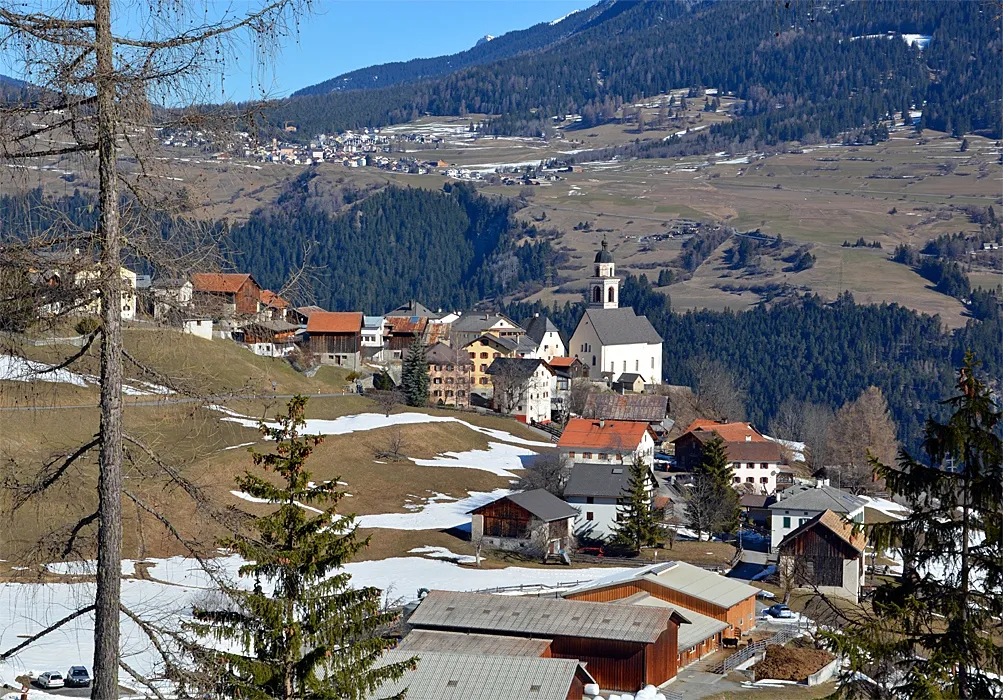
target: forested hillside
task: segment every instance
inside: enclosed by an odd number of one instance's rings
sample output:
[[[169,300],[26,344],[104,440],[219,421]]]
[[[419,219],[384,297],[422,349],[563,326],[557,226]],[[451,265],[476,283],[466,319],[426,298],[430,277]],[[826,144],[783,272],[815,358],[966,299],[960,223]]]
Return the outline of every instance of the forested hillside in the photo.
[[[318,84],[306,87],[293,93],[293,97],[324,94],[336,91],[379,88],[408,83],[444,76],[462,69],[496,61],[552,45],[569,37],[582,29],[602,22],[629,8],[630,3],[604,0],[591,8],[570,14],[557,22],[543,22],[524,30],[512,31],[459,53],[449,55],[376,65],[342,74]]]
[[[771,141],[828,136],[921,106],[925,127],[957,133],[978,132],[1000,137],[999,106],[1003,90],[997,76],[1001,42],[990,9],[978,2],[909,2],[861,0],[839,4],[759,2],[639,2],[601,23],[590,26],[552,47],[461,70],[439,79],[378,89],[303,96],[281,102],[271,114],[274,123],[293,122],[304,135],[407,121],[425,113],[452,115],[476,112],[507,116],[501,124],[508,132],[533,127],[552,115],[582,114],[584,127],[612,118],[619,105],[687,86],[714,87],[734,94],[741,100],[738,120],[713,127],[718,134],[741,140],[754,136]],[[925,50],[903,40],[900,34],[921,34],[933,37]]]
[[[999,377],[1003,371],[1003,324],[998,305],[990,317],[970,324],[952,334],[944,330],[937,319],[896,305],[857,305],[849,293],[829,305],[816,296],[806,296],[796,302],[742,312],[691,311],[673,314],[669,298],[651,288],[645,276],[625,278],[620,301],[648,317],[664,339],[663,376],[666,383],[693,385],[695,359],[710,358],[723,364],[747,391],[746,412],[752,423],[765,427],[788,396],[837,408],[872,385],[882,388],[898,427],[900,440],[911,450],[918,447],[927,410],[950,391],[955,369],[960,365],[967,350],[972,350],[985,365],[987,376]],[[570,337],[584,307],[580,303],[549,309],[538,304],[513,304],[504,309],[518,322],[538,312],[545,313]]]
[[[252,272],[263,286],[281,290],[292,272],[305,263],[310,270],[314,302],[332,310],[363,310],[369,313],[383,313],[414,297],[431,307],[468,308],[480,300],[516,289],[520,283],[546,280],[555,273],[557,255],[546,240],[515,245],[521,237],[537,238],[540,234],[534,227],[513,220],[511,202],[479,196],[469,184],[447,184],[443,191],[389,187],[359,202],[346,212],[334,215],[299,198],[283,201],[278,207],[256,212],[247,222],[231,229],[228,242],[237,269]]]

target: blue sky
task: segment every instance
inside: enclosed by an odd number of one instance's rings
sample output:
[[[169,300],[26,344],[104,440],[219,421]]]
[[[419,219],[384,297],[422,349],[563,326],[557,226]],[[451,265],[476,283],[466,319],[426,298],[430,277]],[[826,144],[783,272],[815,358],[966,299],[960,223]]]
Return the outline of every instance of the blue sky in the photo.
[[[291,37],[283,47],[276,61],[264,74],[265,87],[271,96],[279,97],[345,72],[375,64],[455,53],[472,47],[478,39],[487,34],[496,36],[544,21],[551,21],[576,10],[591,6],[596,0],[315,0],[315,13],[301,23],[298,37]],[[253,92],[252,72],[235,65],[229,68],[226,90],[228,97],[235,100],[247,99]]]

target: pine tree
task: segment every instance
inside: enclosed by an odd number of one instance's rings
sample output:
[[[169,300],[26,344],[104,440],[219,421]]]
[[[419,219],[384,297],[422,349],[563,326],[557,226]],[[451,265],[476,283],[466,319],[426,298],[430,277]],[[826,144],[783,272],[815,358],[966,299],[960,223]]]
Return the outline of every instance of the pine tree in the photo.
[[[694,483],[686,508],[687,521],[700,534],[705,531],[709,532],[732,533],[739,527],[741,514],[739,496],[732,484],[733,474],[723,440],[717,436],[704,445],[702,461],[694,471]]]
[[[262,424],[261,432],[276,443],[274,453],[253,453],[254,465],[280,478],[281,486],[249,470],[236,480],[241,492],[279,506],[273,513],[254,519],[252,535],[238,535],[222,543],[247,561],[238,571],[241,578],[255,581],[252,590],[227,583],[223,591],[231,603],[213,610],[196,607],[190,628],[198,637],[215,640],[222,649],[192,647],[191,656],[206,667],[212,687],[188,689],[215,692],[221,697],[269,700],[358,699],[367,697],[383,683],[399,679],[411,663],[394,664],[373,668],[392,643],[378,633],[395,621],[396,615],[381,608],[381,590],[370,587],[356,589],[349,587],[350,575],[339,570],[369,541],[356,538],[353,516],[338,516],[335,509],[344,494],[336,489],[337,479],[314,485],[304,464],[322,437],[302,435],[306,398],[296,396],[287,405],[287,413],[278,417],[276,428]],[[314,515],[309,509],[326,506],[324,512]]]
[[[900,698],[983,698],[1003,696],[1003,647],[998,643],[1003,617],[1003,448],[1000,437],[1000,411],[988,388],[975,375],[977,364],[969,353],[958,375],[958,395],[944,402],[953,412],[944,423],[931,419],[926,424],[924,447],[929,464],[919,462],[903,450],[895,467],[873,460],[875,471],[887,482],[888,490],[912,509],[904,520],[870,526],[871,543],[879,550],[894,546],[902,552],[903,572],[900,580],[880,584],[874,594],[873,615],[854,621],[841,632],[827,635],[832,647],[850,661],[843,688],[846,694]],[[860,685],[857,672],[868,674],[878,685]]]
[[[628,490],[618,504],[617,513],[612,542],[636,552],[640,551],[642,547],[655,545],[658,541],[661,533],[653,511],[651,500],[649,469],[641,458],[636,458],[630,468],[630,480]]]
[[[402,387],[406,402],[409,406],[416,407],[426,406],[428,402],[428,368],[425,356],[425,348],[419,336],[417,337],[409,348],[402,367]]]

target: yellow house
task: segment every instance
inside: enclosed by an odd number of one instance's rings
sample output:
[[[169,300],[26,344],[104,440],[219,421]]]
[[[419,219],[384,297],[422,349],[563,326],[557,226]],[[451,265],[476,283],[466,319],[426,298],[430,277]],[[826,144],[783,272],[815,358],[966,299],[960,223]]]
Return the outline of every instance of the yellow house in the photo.
[[[119,272],[122,280],[121,305],[121,312],[122,320],[129,321],[135,320],[137,300],[136,294],[137,284],[137,273],[122,267]],[[98,279],[100,272],[96,269],[79,271],[74,278],[78,287],[93,287],[93,283]],[[95,298],[87,304],[80,307],[80,313],[98,315],[101,311],[101,304],[95,293]]]
[[[473,363],[473,370],[471,374],[471,390],[481,394],[491,393],[492,388],[491,377],[487,372],[493,361],[500,357],[515,357],[518,346],[516,339],[500,338],[490,334],[484,334],[463,346]]]

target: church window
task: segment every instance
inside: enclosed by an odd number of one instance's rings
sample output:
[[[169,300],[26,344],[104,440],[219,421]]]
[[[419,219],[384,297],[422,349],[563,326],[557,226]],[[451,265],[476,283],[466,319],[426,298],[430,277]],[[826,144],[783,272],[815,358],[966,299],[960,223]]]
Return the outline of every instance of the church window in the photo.
[[[593,302],[598,303],[602,301],[601,294],[602,296],[602,291],[600,287],[597,286],[593,288]]]
[[[596,366],[596,358],[594,354],[592,357],[592,366]]]
[[[639,359],[635,359],[635,372],[639,370]]]

